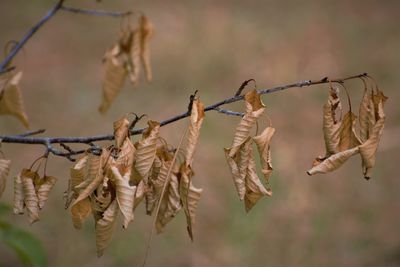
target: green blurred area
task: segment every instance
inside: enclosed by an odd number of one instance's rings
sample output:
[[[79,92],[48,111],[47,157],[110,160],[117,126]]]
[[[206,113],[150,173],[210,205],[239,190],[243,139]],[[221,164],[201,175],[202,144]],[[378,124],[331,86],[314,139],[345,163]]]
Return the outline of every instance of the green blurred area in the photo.
[[[113,10],[141,10],[155,23],[156,32],[151,44],[154,81],[134,89],[127,83],[106,116],[101,116],[97,111],[101,99],[102,55],[119,37],[121,19],[87,16],[60,12],[34,36],[14,62],[25,73],[21,85],[27,111],[33,129],[45,128],[48,136],[82,136],[112,132],[112,122],[128,112],[144,113],[154,120],[161,120],[186,110],[189,95],[197,89],[206,105],[231,96],[244,79],[255,78],[259,89],[298,81],[326,77],[341,77],[366,72],[374,77],[389,98],[385,108],[387,122],[372,179],[368,182],[362,178],[360,158],[354,158],[333,174],[308,177],[305,172],[315,157],[324,151],[321,123],[322,106],[327,95],[327,86],[294,89],[262,97],[276,131],[272,146],[274,170],[272,181],[273,197],[262,199],[250,213],[246,214],[242,203],[238,200],[222,149],[230,145],[238,118],[207,112],[194,165],[196,186],[205,188],[196,219],[195,242],[191,243],[186,232],[184,215],[180,214],[168,225],[165,233],[154,238],[147,266],[378,266],[400,266],[400,179],[395,165],[399,159],[400,111],[395,101],[400,95],[397,85],[399,74],[400,52],[399,1],[159,1],[88,1],[66,0],[69,6]],[[142,209],[135,213],[135,220],[127,230],[118,229],[112,242],[102,258],[96,258],[93,220],[89,220],[81,232],[73,229],[68,212],[63,209],[62,192],[66,189],[71,163],[64,159],[50,157],[48,173],[60,178],[45,208],[41,213],[41,221],[29,227],[26,216],[6,216],[9,222],[32,232],[41,240],[47,251],[49,266],[137,266],[142,262],[151,222]],[[46,13],[55,1],[2,0],[0,4],[0,44],[4,45],[10,40],[17,40]],[[12,203],[12,177],[44,152],[42,146],[3,144],[1,149],[13,163],[6,192],[1,201]],[[2,116],[0,120],[0,132],[14,135],[25,130],[14,118]],[[172,144],[176,144],[186,124],[182,121],[162,129],[162,135]],[[361,80],[347,83],[356,111],[363,91]],[[19,266],[16,255],[0,246],[0,262],[5,266]],[[235,110],[243,108],[241,103],[229,106]]]

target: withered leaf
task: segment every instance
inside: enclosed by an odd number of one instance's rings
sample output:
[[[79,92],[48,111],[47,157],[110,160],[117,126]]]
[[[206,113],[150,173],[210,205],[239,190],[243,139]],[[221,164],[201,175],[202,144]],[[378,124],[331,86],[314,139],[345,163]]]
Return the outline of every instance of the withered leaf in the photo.
[[[102,215],[102,218],[97,221],[96,222],[96,239],[97,253],[98,257],[102,256],[104,251],[108,246],[111,240],[113,235],[116,218],[118,214],[118,208],[117,201],[115,200],[111,202],[111,203]]]
[[[149,49],[150,40],[154,33],[154,29],[153,25],[146,16],[142,15],[140,18],[139,24],[140,30],[140,58],[143,65],[146,76],[147,81],[150,82],[152,79],[152,72],[150,58],[150,47]]]
[[[340,132],[341,125],[342,123],[336,119],[336,111],[339,110],[341,111],[341,104],[340,99],[338,94],[339,92],[337,88],[331,87],[329,97],[327,102],[323,108],[323,130],[326,149],[326,156],[329,156],[338,152],[339,152]]]
[[[120,49],[118,45],[116,45],[107,51],[103,59],[104,63],[104,76],[102,86],[103,93],[102,94],[102,101],[99,110],[102,114],[106,113],[123,86],[124,82],[127,72],[123,61],[118,58],[119,53]]]
[[[24,212],[24,205],[25,207],[24,201],[24,197],[25,199],[22,181],[22,170],[14,179],[14,195],[13,210],[14,214],[23,214]]]
[[[340,135],[339,133],[340,138],[338,150],[340,151],[344,151],[355,147],[361,144],[361,142],[355,130],[356,115],[355,115],[350,111],[345,114],[341,124],[340,131]]]
[[[81,201],[77,203],[73,206],[71,208],[71,216],[74,228],[77,229],[81,229],[85,220],[87,219],[92,212],[91,203],[90,198],[86,198]]]
[[[273,169],[271,164],[271,160],[270,143],[272,137],[275,132],[275,128],[270,127],[266,127],[262,133],[260,135],[253,137],[253,139],[257,146],[260,155],[262,168],[262,172],[264,177],[264,179],[268,184],[271,173]]]
[[[185,153],[185,161],[188,167],[192,165],[193,157],[196,146],[197,145],[200,133],[200,129],[205,116],[203,103],[201,103],[199,99],[195,99],[193,102],[191,112],[189,130],[188,128],[188,133],[187,137],[186,146],[184,149]]]
[[[157,145],[157,141],[159,134],[160,124],[155,121],[148,121],[148,129],[143,133],[143,137],[138,143],[135,155],[135,167],[136,171],[140,174],[141,178],[147,181],[152,166],[156,155]],[[137,183],[140,181],[136,181]]]
[[[246,212],[249,212],[252,208],[258,201],[260,198],[266,195],[271,196],[272,192],[267,190],[261,182],[257,174],[256,168],[256,164],[254,159],[252,151],[252,147],[250,147],[249,159],[248,163],[247,174],[245,178],[245,182],[246,188],[245,195],[244,199]]]
[[[27,169],[23,169],[21,173],[21,177],[24,194],[24,203],[27,209],[28,215],[29,220],[31,224],[39,220],[39,204],[38,206],[39,200],[37,194],[36,194],[34,182],[35,180],[39,179],[39,175],[37,173]]]
[[[12,115],[18,118],[26,128],[29,128],[29,124],[27,116],[24,109],[23,104],[22,95],[20,91],[19,84],[22,76],[22,72],[19,72],[15,74],[5,75],[6,79],[3,86],[0,91],[0,115]]]
[[[186,217],[188,234],[193,242],[193,226],[195,223],[195,214],[203,189],[199,189],[194,187],[191,180],[192,172],[190,168],[184,164],[181,166],[179,186],[179,192],[182,204]]]
[[[0,159],[0,199],[6,187],[6,180],[8,176],[10,169],[11,161],[6,159]]]
[[[332,155],[324,160],[319,164],[315,166],[309,170],[307,172],[308,175],[313,175],[319,173],[327,173],[335,170],[341,166],[352,156],[358,153],[359,153],[359,146],[352,148]]]
[[[175,174],[171,173],[169,179],[169,183],[166,190],[164,195],[159,213],[157,214],[156,225],[156,229],[157,233],[161,233],[168,222],[169,222],[175,217],[182,207],[180,200],[179,189],[179,183],[177,178]]]
[[[138,86],[140,70],[141,52],[141,40],[142,38],[140,29],[136,29],[138,30],[133,31],[133,40],[131,46],[130,53],[128,56],[130,60],[128,65],[128,68],[130,80],[134,87]]]
[[[39,209],[43,209],[44,206],[46,201],[47,201],[50,191],[53,187],[55,184],[57,180],[58,179],[52,176],[44,176],[42,179],[41,183],[38,187],[37,189],[37,193]]]
[[[111,167],[112,172],[114,176],[116,186],[116,190],[117,202],[120,209],[124,217],[123,228],[127,228],[129,223],[133,220],[134,217],[133,212],[134,200],[137,186],[132,186],[129,184],[130,174],[128,171],[123,177],[120,173],[117,167],[113,166],[115,167]]]
[[[129,127],[130,123],[126,116],[125,116],[120,119],[114,122],[113,124],[114,132],[114,136],[117,148],[120,148],[129,134]]]
[[[371,109],[373,109],[374,108],[370,106],[373,105],[372,98],[372,97],[368,92],[367,88],[365,88],[364,94],[362,100],[360,104],[359,113],[360,134],[360,141],[363,143],[367,140],[369,136],[370,122]],[[373,110],[372,113],[373,115]]]

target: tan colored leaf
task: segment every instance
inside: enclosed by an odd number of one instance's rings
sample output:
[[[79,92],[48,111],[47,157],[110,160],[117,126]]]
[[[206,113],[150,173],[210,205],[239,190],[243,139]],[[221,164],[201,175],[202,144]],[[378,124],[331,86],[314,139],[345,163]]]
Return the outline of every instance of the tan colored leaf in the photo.
[[[193,226],[195,223],[195,214],[203,189],[199,189],[194,187],[191,181],[192,172],[190,168],[182,164],[180,174],[181,174],[179,184],[179,192],[182,204],[186,217],[188,234],[193,242]]]
[[[119,48],[117,44],[116,46],[107,51],[103,61],[104,61],[104,76],[102,84],[102,88],[103,92],[102,97],[102,102],[98,110],[103,114],[107,112],[111,105],[123,86],[124,82],[127,72],[124,62],[118,58]]]
[[[89,198],[86,198],[81,201],[77,203],[73,206],[71,208],[71,216],[74,228],[77,229],[81,229],[85,220],[91,214],[92,210],[91,206],[91,202]]]
[[[257,174],[256,168],[256,164],[253,157],[252,148],[250,147],[249,159],[248,164],[247,174],[245,179],[246,187],[246,191],[244,199],[246,212],[249,212],[252,208],[258,201],[260,198],[266,195],[271,196],[272,192],[267,190],[261,182]]]
[[[129,185],[130,172],[128,172],[122,177],[117,167],[111,167],[111,169],[115,179],[116,193],[118,205],[124,217],[123,228],[127,228],[129,223],[134,219],[133,211],[134,201],[136,191],[137,187]]]
[[[360,140],[356,133],[355,129],[356,115],[355,115],[350,111],[345,114],[341,124],[340,132],[339,151],[344,151],[355,147],[361,144]]]
[[[127,172],[130,172],[133,166],[134,158],[136,149],[129,138],[126,138],[123,143],[120,151],[116,160],[116,164],[121,174],[123,175]]]
[[[259,117],[261,116],[265,109],[265,107],[261,100],[259,95],[255,89],[245,94],[246,113],[241,120],[236,129],[234,139],[231,147],[229,153],[230,157],[234,157],[239,148],[246,140],[250,136],[250,132]]]
[[[148,128],[143,134],[142,139],[138,143],[135,156],[135,168],[140,175],[141,179],[145,179],[146,182],[148,177],[156,155],[157,145],[157,141],[159,134],[160,124],[155,121],[148,121]]]
[[[37,189],[37,193],[39,209],[43,209],[44,206],[46,201],[47,201],[50,191],[55,184],[57,180],[58,179],[52,176],[45,176],[41,179],[43,180],[40,185]]]
[[[232,148],[226,149],[225,147],[225,154],[232,176],[240,200],[243,200],[245,195],[246,190],[245,185],[245,178],[247,173],[248,163],[249,160],[252,142],[251,138],[248,137],[240,147],[239,145],[239,151],[238,149],[235,155],[231,153]]]
[[[6,187],[6,180],[8,176],[10,169],[11,161],[6,159],[0,159],[0,199]]]
[[[167,223],[171,221],[175,217],[182,207],[180,200],[179,189],[179,183],[177,178],[175,174],[171,173],[168,186],[164,196],[162,202],[159,212],[157,215],[156,225],[156,229],[157,233],[161,233],[165,227]]]
[[[336,111],[339,110],[341,111],[341,104],[340,99],[338,95],[339,92],[337,88],[331,87],[330,94],[327,102],[323,108],[323,130],[326,149],[326,156],[329,156],[338,152],[339,152],[338,147],[339,149],[340,135],[341,121],[337,121],[336,116]]]
[[[114,132],[114,136],[117,148],[120,148],[129,134],[129,127],[130,123],[126,116],[125,116],[120,119],[114,122],[113,124]]]
[[[28,213],[29,220],[31,224],[39,220],[39,207],[38,203],[39,203],[38,197],[35,190],[34,181],[38,179],[39,175],[37,173],[27,169],[23,169],[21,175],[21,177],[23,188],[25,199],[24,197],[24,202],[27,209]]]
[[[25,207],[24,201],[25,197],[23,188],[22,179],[22,170],[14,179],[14,201],[13,210],[14,214],[23,214],[24,212],[24,205]]]
[[[130,80],[134,87],[138,86],[140,70],[141,50],[141,33],[140,29],[137,30],[133,31],[133,39],[131,48],[129,56],[130,58],[130,62],[128,71],[129,71]]]
[[[161,170],[163,163],[158,156],[156,156],[152,167],[151,174],[148,184],[148,189],[145,195],[146,214],[151,215],[155,207],[155,206],[157,199],[157,193],[154,184],[156,182]],[[165,169],[165,176],[160,179],[164,179],[163,181],[159,181],[159,189],[158,187],[159,193],[160,193],[168,171],[168,169]],[[169,167],[165,167],[163,168],[167,168]]]
[[[152,72],[150,58],[150,50],[149,46],[150,40],[154,33],[154,29],[153,25],[148,19],[146,16],[142,15],[139,22],[140,28],[140,58],[143,65],[146,76],[147,81],[150,82],[152,79]]]
[[[383,131],[385,120],[385,116],[383,110],[383,98],[378,105],[377,110],[378,110],[376,118],[378,119],[372,129],[372,131],[369,136],[368,140],[359,147],[363,163],[363,173],[365,178],[368,179],[371,177],[371,173],[372,169],[375,164],[375,159],[376,153],[381,136]]]
[[[266,127],[262,133],[260,135],[253,137],[253,139],[257,146],[260,155],[262,168],[262,172],[264,177],[264,179],[268,184],[271,173],[273,169],[271,163],[270,142],[272,137],[275,132],[275,128],[270,127]]]
[[[199,99],[195,99],[193,102],[191,112],[189,130],[188,128],[188,133],[187,137],[186,146],[184,149],[185,153],[185,161],[187,165],[187,166],[191,166],[192,164],[194,152],[199,139],[200,129],[205,116],[203,103],[201,103]]]
[[[313,175],[319,173],[326,173],[331,172],[335,170],[341,166],[352,156],[358,153],[359,153],[359,146],[352,148],[332,155],[324,160],[319,164],[315,166],[309,170],[307,172],[308,175]]]
[[[136,209],[142,201],[143,200],[145,196],[147,191],[148,191],[146,183],[145,183],[144,180],[140,181],[138,185],[135,193],[134,204],[133,210],[137,210]]]
[[[117,202],[118,201],[114,200],[105,211],[102,216],[102,218],[97,221],[96,222],[96,239],[97,253],[98,257],[102,256],[104,251],[108,246],[112,238],[115,226],[116,216],[117,218],[118,212],[118,207]]]
[[[22,96],[20,91],[19,84],[22,76],[22,72],[18,72],[10,77],[6,75],[8,79],[5,81],[5,85],[0,91],[0,115],[12,115],[18,118],[26,128],[29,128],[29,124],[27,116],[24,109],[23,104]]]
[[[369,136],[370,122],[370,115],[372,115],[371,110],[374,107],[371,107],[372,101],[372,97],[368,92],[367,88],[365,88],[364,94],[362,100],[360,104],[359,113],[360,133],[360,141],[363,143],[367,140]]]

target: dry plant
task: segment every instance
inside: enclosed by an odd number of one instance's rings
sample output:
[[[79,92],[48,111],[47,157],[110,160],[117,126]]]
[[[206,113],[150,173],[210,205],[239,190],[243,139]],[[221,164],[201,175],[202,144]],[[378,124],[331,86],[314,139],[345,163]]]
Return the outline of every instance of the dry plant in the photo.
[[[32,163],[29,168],[23,168],[14,179],[14,214],[26,213],[31,224],[39,220],[39,211],[43,208],[51,190],[57,181],[56,177],[45,174],[49,154],[66,158],[76,163],[70,169],[69,185],[64,195],[66,208],[70,208],[73,226],[79,230],[90,215],[94,216],[97,252],[100,257],[109,244],[116,227],[116,219],[119,214],[123,219],[122,227],[126,229],[134,219],[137,207],[143,202],[147,215],[154,216],[153,229],[160,234],[182,209],[186,218],[188,235],[193,242],[196,211],[203,190],[194,186],[194,154],[200,138],[200,130],[207,111],[215,111],[228,115],[242,117],[234,133],[231,147],[223,149],[240,200],[244,200],[245,209],[248,213],[263,196],[273,196],[269,183],[273,171],[271,145],[275,131],[269,118],[269,125],[259,132],[259,121],[267,110],[260,96],[288,89],[324,84],[329,86],[328,100],[323,107],[323,134],[326,150],[325,154],[316,158],[311,169],[306,172],[310,175],[334,171],[356,154],[361,154],[362,172],[366,179],[370,179],[375,162],[376,153],[385,122],[384,105],[387,98],[375,82],[367,73],[339,79],[308,80],[268,89],[243,91],[252,80],[246,80],[233,96],[208,106],[203,105],[196,93],[190,96],[187,111],[160,122],[148,119],[146,128],[136,128],[136,123],[144,116],[129,113],[113,123],[114,134],[79,137],[31,137],[40,134],[45,130],[32,131],[15,135],[0,135],[0,142],[5,143],[36,144],[45,146],[45,153]],[[129,24],[121,32],[120,39],[106,51],[103,59],[104,71],[102,90],[103,98],[99,109],[102,114],[108,110],[128,77],[133,86],[138,86],[142,67],[147,81],[152,81],[152,75],[150,60],[150,41],[155,29],[147,17],[140,13],[137,23]],[[18,118],[25,127],[29,127],[28,118],[24,109],[19,84],[23,74],[12,65],[12,59],[36,31],[59,11],[102,16],[131,17],[138,12],[114,12],[79,9],[65,6],[62,0],[13,47],[0,66],[0,115],[12,115]],[[175,147],[162,137],[161,127],[188,117],[188,126],[179,144]],[[350,99],[344,82],[352,79],[361,79],[365,90],[359,110],[358,118],[353,112]],[[0,197],[5,188],[11,162],[1,152],[0,167]],[[220,108],[221,106],[244,100],[244,113]],[[345,89],[348,100],[349,109],[343,116],[339,88]],[[261,163],[263,181],[259,178],[256,163],[256,153]],[[78,143],[88,147],[77,150],[69,148],[69,143]],[[99,141],[113,141],[112,144],[98,145]],[[43,175],[38,174],[44,161]],[[133,137],[141,134],[140,138]]]

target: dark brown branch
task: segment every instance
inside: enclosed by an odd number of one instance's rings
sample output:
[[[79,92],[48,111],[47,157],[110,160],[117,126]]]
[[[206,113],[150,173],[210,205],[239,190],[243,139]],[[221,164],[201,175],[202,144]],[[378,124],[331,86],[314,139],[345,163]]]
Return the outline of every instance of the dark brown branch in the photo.
[[[114,139],[114,137],[111,133],[107,135],[101,135],[82,137],[26,137],[19,135],[8,136],[4,135],[0,135],[0,138],[3,143],[37,144],[46,146],[47,150],[55,155],[59,156],[66,157],[72,160],[72,156],[84,153],[86,150],[82,150],[62,152],[54,148],[51,144],[72,143],[79,143],[86,144],[91,146],[90,150],[95,150],[100,148],[93,146],[92,142],[105,141],[110,141]],[[328,79],[323,78],[323,79],[314,81],[308,80],[290,84],[257,91],[261,94],[268,94],[292,88],[298,88],[321,84],[329,83]],[[205,107],[205,113],[212,110],[221,112],[220,106],[240,101],[244,99],[244,95],[240,95],[225,99],[209,106]],[[187,110],[186,112],[175,116],[165,120],[160,123],[161,127],[180,120],[191,115]],[[356,75],[340,79],[331,80],[331,82],[342,83],[347,80],[368,76],[364,73],[362,74]],[[137,135],[142,133],[147,128],[139,128],[141,129],[131,130],[131,135]]]
[[[89,15],[100,16],[120,17],[121,17],[133,14],[133,12],[132,11],[122,12],[107,11],[101,10],[97,10],[83,9],[64,6],[63,6],[60,8],[64,11],[70,12],[73,13]]]

